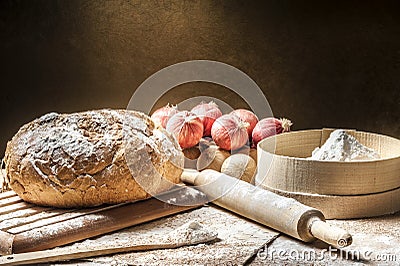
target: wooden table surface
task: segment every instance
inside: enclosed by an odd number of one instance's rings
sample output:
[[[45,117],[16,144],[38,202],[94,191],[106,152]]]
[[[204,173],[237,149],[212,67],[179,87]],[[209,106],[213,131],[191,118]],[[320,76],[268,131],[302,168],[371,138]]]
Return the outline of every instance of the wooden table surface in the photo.
[[[74,249],[82,247],[92,247],[120,245],[127,245],[131,243],[147,243],[153,238],[164,234],[186,222],[195,220],[202,223],[211,230],[217,231],[219,238],[216,242],[172,249],[137,252],[90,258],[83,260],[57,263],[52,265],[205,265],[330,265],[388,265],[400,265],[400,213],[376,218],[345,220],[331,220],[327,222],[347,229],[353,236],[354,240],[353,244],[342,251],[331,249],[322,242],[304,243],[231,213],[213,205],[194,210],[116,232],[63,247],[61,249]],[[360,254],[360,260],[356,259]]]
[[[149,243],[153,238],[163,235],[189,221],[197,221],[218,233],[219,240],[213,243],[190,246],[173,249],[137,252],[90,258],[84,260],[55,263],[50,265],[192,265],[331,265],[400,265],[400,212],[395,214],[372,218],[344,220],[331,220],[327,222],[341,227],[353,234],[353,244],[342,251],[332,250],[325,244],[321,242],[305,243],[287,236],[211,204],[211,205],[144,224],[135,226],[101,236],[58,248],[59,249],[76,249],[82,247],[120,246],[136,243]],[[351,258],[360,256],[360,260]]]

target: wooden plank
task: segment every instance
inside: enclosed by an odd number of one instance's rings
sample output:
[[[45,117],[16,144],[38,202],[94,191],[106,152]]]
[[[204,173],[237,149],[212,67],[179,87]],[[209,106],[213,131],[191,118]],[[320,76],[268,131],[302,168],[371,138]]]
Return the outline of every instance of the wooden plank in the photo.
[[[34,206],[34,205],[27,203],[23,202],[19,202],[11,205],[2,207],[0,210],[0,215],[5,214],[7,214],[18,210],[25,209],[29,208]]]
[[[2,207],[10,205],[17,203],[22,202],[22,199],[20,197],[16,196],[10,196],[12,197],[3,198],[5,199],[0,199],[0,207]]]
[[[0,193],[0,200],[3,199],[15,196],[18,195],[13,191],[8,191]]]
[[[117,253],[137,251],[142,251],[158,249],[163,249],[174,248],[184,246],[184,244],[179,244],[139,245],[127,247],[113,248],[106,248],[95,250],[88,249],[78,250],[58,250],[60,251],[49,250],[32,252],[17,254],[0,257],[0,265],[6,266],[17,265],[32,264],[53,262],[85,258],[104,255],[108,255]]]
[[[61,210],[57,209],[59,210],[44,209],[43,211],[31,213],[25,216],[13,218],[12,219],[0,220],[0,229],[4,231],[8,231],[10,234],[9,229],[18,227],[22,228],[22,226],[44,219],[56,216],[58,216],[65,213],[75,211],[73,210],[67,210],[69,209]],[[21,210],[24,211],[32,211],[31,209],[27,209],[25,210]]]
[[[127,203],[82,209],[58,209],[54,208],[37,206],[29,203],[23,202],[13,193],[1,193],[2,197],[3,206],[0,206],[0,232],[13,237],[13,253],[42,250],[103,234],[177,213],[202,206],[207,200],[206,196],[202,193],[192,188],[180,185],[176,185],[171,191],[159,195],[160,200],[153,198],[132,203]],[[169,204],[164,202],[173,202],[177,204],[189,206],[178,206]]]
[[[189,222],[170,232],[163,238],[152,238],[150,244],[145,244],[131,243],[125,246],[110,247],[104,246],[96,248],[91,248],[89,247],[77,249],[72,248],[68,249],[60,249],[40,251],[17,254],[0,257],[0,265],[17,265],[60,261],[106,255],[125,252],[169,249],[192,245],[209,242],[214,240],[217,238],[217,234],[209,231],[205,228],[198,224],[201,227],[195,228],[190,227],[194,222]],[[190,229],[190,232],[196,231],[198,232],[187,235]]]
[[[9,234],[0,230],[0,256],[3,255],[7,254],[12,254],[12,247],[14,240],[15,236],[11,234]]]
[[[132,203],[125,203],[117,205],[111,205],[92,208],[74,210],[68,209],[59,209],[44,207],[40,207],[24,202],[18,202],[6,206],[0,207],[0,225],[1,233],[7,234],[13,237],[13,253],[41,250],[62,245],[87,238],[103,234],[177,213],[202,206],[207,200],[206,196],[202,193],[192,188],[180,185],[178,185],[169,192],[159,195],[162,201],[154,198]],[[169,204],[164,202],[173,202],[177,204],[189,206],[178,206]],[[6,201],[10,204],[14,199]]]
[[[3,221],[15,218],[23,217],[27,217],[34,214],[49,210],[52,210],[52,208],[44,207],[31,207],[31,208],[14,211],[6,214],[0,215],[0,221]]]
[[[107,233],[131,226],[150,221],[155,219],[195,208],[200,206],[179,206],[167,204],[153,198],[148,200],[138,202],[121,206],[96,213],[88,214],[61,222],[44,226],[20,233],[15,236],[13,246],[13,253],[37,251],[51,248],[95,236]]]
[[[143,251],[176,248],[189,245],[192,243],[182,243],[168,243],[160,244],[138,245],[130,246],[126,247],[108,248],[102,248],[95,250],[88,249],[72,250],[51,250],[31,252],[11,255],[0,257],[0,265],[6,266],[32,264],[53,262],[69,260],[76,259],[88,258],[90,257],[108,255],[118,253],[130,252],[137,251]]]
[[[48,215],[41,213],[35,216],[32,221],[23,225],[16,227],[11,228],[6,232],[13,234],[17,234],[37,228],[44,226],[53,224],[82,216],[83,215],[94,213],[112,208],[119,207],[121,205],[111,205],[113,206],[102,207],[87,209],[80,209],[82,210],[74,209],[59,209],[47,212]]]

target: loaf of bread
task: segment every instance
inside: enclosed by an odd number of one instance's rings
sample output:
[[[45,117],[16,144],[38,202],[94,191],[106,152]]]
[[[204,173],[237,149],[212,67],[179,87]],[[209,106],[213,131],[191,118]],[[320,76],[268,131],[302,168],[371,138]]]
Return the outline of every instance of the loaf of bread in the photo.
[[[121,110],[111,110],[107,109],[68,114],[49,113],[23,126],[7,145],[5,154],[6,178],[9,185],[23,200],[40,205],[60,207],[84,207],[127,202],[147,198],[168,189],[174,184],[179,182],[184,162],[184,156],[176,140],[167,132],[163,128],[156,126],[148,116],[140,112]]]

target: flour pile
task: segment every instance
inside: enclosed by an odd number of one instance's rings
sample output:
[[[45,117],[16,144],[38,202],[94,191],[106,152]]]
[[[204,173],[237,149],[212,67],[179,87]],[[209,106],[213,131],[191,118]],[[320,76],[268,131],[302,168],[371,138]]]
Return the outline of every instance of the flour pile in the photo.
[[[164,239],[165,241],[180,244],[184,243],[191,244],[195,244],[207,242],[211,241],[217,238],[218,232],[210,231],[205,228],[199,223],[195,221],[191,221],[179,227],[165,236]]]
[[[312,152],[312,156],[308,158],[313,160],[334,161],[343,161],[347,162],[350,161],[371,160],[380,158],[379,154],[374,150],[367,147],[358,142],[356,138],[348,134],[343,130],[336,130],[331,133],[329,138],[327,140],[320,148],[318,147]]]

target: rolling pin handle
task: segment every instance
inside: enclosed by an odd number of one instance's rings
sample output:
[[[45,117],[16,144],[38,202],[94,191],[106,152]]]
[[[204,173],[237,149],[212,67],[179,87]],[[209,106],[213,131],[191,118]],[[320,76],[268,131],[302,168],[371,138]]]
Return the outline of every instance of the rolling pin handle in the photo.
[[[199,172],[193,169],[184,169],[183,173],[181,175],[181,180],[186,183],[193,185],[195,185],[195,181],[199,174]]]
[[[315,219],[310,222],[309,228],[311,234],[316,238],[321,240],[337,248],[343,248],[350,245],[352,242],[352,236],[345,230],[335,226],[327,224],[326,222],[319,219]]]

